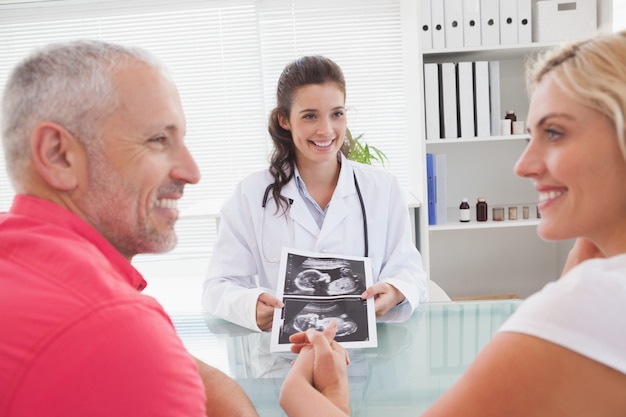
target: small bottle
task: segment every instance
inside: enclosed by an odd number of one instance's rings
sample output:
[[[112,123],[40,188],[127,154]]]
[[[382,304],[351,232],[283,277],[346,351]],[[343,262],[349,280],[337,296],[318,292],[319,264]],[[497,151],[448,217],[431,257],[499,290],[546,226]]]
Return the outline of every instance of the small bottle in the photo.
[[[488,215],[488,206],[486,202],[485,198],[478,198],[477,201],[476,207],[476,211],[477,221],[487,221]]]
[[[517,118],[514,110],[507,110],[506,112],[505,119],[509,119],[510,121],[511,130],[510,134],[514,133],[513,132],[513,125],[517,120]]]
[[[504,208],[502,207],[494,207],[492,210],[492,217],[493,221],[503,221],[504,219]]]
[[[463,198],[459,208],[459,216],[460,222],[469,222],[471,217],[470,210],[470,206],[467,198]]]

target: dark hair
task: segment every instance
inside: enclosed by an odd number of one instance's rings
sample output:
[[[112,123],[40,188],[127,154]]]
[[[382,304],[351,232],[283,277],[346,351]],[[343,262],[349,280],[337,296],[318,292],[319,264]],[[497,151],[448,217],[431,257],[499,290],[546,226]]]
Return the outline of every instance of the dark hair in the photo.
[[[329,82],[335,83],[343,93],[345,98],[345,82],[342,70],[335,62],[322,56],[305,56],[295,60],[286,66],[279,77],[277,88],[277,103],[269,117],[268,130],[273,142],[274,148],[271,156],[269,169],[274,179],[274,185],[272,193],[277,205],[277,212],[279,207],[288,208],[288,200],[280,194],[283,186],[291,180],[294,174],[295,156],[295,148],[291,132],[282,128],[279,123],[278,118],[279,114],[286,119],[289,119],[294,96],[297,90],[305,86],[315,84],[319,85]]]

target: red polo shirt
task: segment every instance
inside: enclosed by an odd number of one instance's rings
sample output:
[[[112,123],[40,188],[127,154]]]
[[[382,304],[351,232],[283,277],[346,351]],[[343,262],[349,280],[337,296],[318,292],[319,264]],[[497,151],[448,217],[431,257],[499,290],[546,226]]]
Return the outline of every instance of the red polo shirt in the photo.
[[[105,416],[109,417],[166,416],[203,416],[205,400],[204,389],[194,362],[180,341],[170,320],[157,301],[139,292],[146,284],[139,272],[106,240],[87,223],[72,213],[52,203],[33,197],[17,195],[9,213],[0,213],[0,416]]]

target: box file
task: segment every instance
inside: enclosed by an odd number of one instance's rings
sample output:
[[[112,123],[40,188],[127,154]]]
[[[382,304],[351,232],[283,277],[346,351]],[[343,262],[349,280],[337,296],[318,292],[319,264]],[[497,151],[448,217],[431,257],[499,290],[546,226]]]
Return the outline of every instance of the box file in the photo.
[[[532,9],[531,0],[517,0],[518,12],[517,10],[518,24],[518,44],[528,44],[532,43]]]
[[[422,50],[429,50],[433,48],[432,35],[432,27],[431,4],[431,0],[420,0],[420,21],[421,25],[420,29],[420,33]]]
[[[518,9],[517,0],[500,0],[499,8],[500,22],[500,44],[505,45],[518,44]]]
[[[435,155],[434,165],[435,189],[436,224],[445,224],[447,221],[447,195],[446,197],[447,190],[446,167],[446,154],[439,153]]]
[[[460,132],[460,136],[463,138],[475,137],[476,135],[474,119],[475,114],[474,99],[474,78],[472,62],[458,62],[458,85]]]
[[[500,45],[500,30],[499,7],[499,0],[480,0],[481,20],[481,42],[483,46],[492,45]]]
[[[445,26],[444,9],[444,5],[442,0],[431,0],[431,14],[432,36],[432,41],[433,49],[445,49]]]
[[[435,174],[435,165],[434,154],[430,153],[426,153],[427,187],[428,209],[428,224],[433,225],[437,224],[436,217],[436,209],[435,202],[436,197],[435,180],[434,176]]]
[[[426,128],[426,140],[439,140],[441,137],[441,127],[440,108],[441,104],[440,99],[440,85],[438,64],[434,63],[426,63],[424,66],[424,101]]]
[[[487,61],[476,61],[474,64],[475,88],[475,102],[476,124],[476,135],[479,137],[485,137],[490,136],[491,132],[490,105],[489,76],[489,65]]]
[[[443,0],[444,6],[445,36],[445,40],[446,42],[445,47],[451,49],[463,48],[463,0]]]
[[[500,76],[499,61],[489,61],[489,81],[490,103],[491,136],[501,135],[501,120],[503,116],[501,115],[500,92]]]
[[[441,72],[442,104],[443,110],[443,138],[458,138],[458,118],[457,83],[457,72],[456,63],[447,62],[440,64]]]
[[[481,28],[480,5],[480,0],[463,0],[463,38],[464,46],[469,47],[481,46]]]

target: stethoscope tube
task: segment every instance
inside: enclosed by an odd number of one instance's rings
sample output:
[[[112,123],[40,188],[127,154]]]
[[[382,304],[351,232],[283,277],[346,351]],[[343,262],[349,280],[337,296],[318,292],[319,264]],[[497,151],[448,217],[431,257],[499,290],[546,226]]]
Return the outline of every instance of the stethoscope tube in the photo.
[[[366,210],[364,202],[358,181],[355,173],[353,172],[354,183],[359,200],[363,219],[364,241],[364,257],[368,257],[369,252],[369,248],[368,231]],[[275,187],[276,183],[271,183],[265,189],[262,201],[262,210],[265,210],[269,196],[270,191]],[[293,202],[293,200],[289,199],[290,206]]]
[[[368,257],[369,250],[368,235],[367,219],[365,206],[361,192],[355,173],[353,171],[354,182],[357,193],[360,203],[362,214],[363,219],[364,239],[364,257]]]

